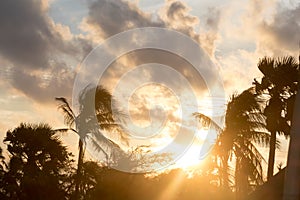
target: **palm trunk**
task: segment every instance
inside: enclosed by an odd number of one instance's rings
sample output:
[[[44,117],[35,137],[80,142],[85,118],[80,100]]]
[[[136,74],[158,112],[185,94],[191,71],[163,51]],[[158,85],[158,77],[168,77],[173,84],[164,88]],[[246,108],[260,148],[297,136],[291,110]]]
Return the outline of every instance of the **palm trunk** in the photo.
[[[284,185],[284,189],[283,200],[299,200],[300,196],[300,181],[299,183],[300,175],[300,86],[299,86],[296,98],[294,111],[292,125],[290,133],[290,142],[288,154],[288,160],[286,170]],[[300,76],[299,78],[299,83],[300,81]]]
[[[82,172],[83,156],[84,155],[83,144],[82,140],[79,137],[79,153],[78,158],[77,171],[75,181],[75,200],[81,199],[80,198],[80,187]]]
[[[243,173],[244,168],[243,167],[244,164],[241,155],[238,155],[237,159],[236,157],[235,176],[235,186],[236,200],[241,200],[245,199],[246,195],[247,187],[247,175]]]
[[[241,198],[241,185],[240,178],[239,169],[240,165],[238,156],[236,159],[235,168],[235,190],[236,200],[240,200]]]
[[[229,190],[230,186],[229,188],[230,179],[228,169],[229,171],[228,166],[228,157],[226,156],[220,156],[220,160],[221,164],[220,169],[220,183],[222,188],[226,190]]]
[[[274,170],[275,155],[276,145],[276,131],[272,131],[271,133],[270,144],[269,153],[268,170],[267,174],[267,178],[269,181],[272,176],[273,178]]]

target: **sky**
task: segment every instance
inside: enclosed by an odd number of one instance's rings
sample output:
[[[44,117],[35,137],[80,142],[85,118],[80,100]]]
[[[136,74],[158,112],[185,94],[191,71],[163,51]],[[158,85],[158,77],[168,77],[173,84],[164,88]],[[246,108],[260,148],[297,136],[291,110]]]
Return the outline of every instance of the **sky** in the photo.
[[[63,118],[57,110],[57,103],[53,98],[63,96],[71,101],[74,81],[80,65],[93,48],[115,34],[135,28],[150,27],[166,28],[178,31],[190,37],[203,48],[215,65],[217,70],[221,77],[225,91],[226,99],[233,93],[242,91],[250,87],[254,78],[258,78],[262,76],[257,67],[258,59],[266,56],[275,57],[288,55],[297,56],[299,51],[300,15],[300,2],[296,0],[244,0],[240,1],[228,0],[187,0],[183,1],[169,0],[72,0],[1,0],[0,5],[0,78],[0,138],[4,137],[7,130],[15,127],[21,122],[47,122],[56,128],[63,127]],[[160,57],[161,52],[153,52],[149,51],[135,52],[125,55],[114,62],[103,78],[102,83],[111,91],[115,85],[129,69],[146,61],[153,61],[153,55],[163,64],[172,66],[191,80],[191,84],[194,89],[198,83],[197,93],[200,106],[193,111],[208,112],[210,108],[206,101],[207,93],[203,90],[205,84],[201,78],[194,77],[192,69],[182,67],[187,64],[176,56],[168,55]],[[146,90],[137,90],[131,105],[130,114],[137,125],[145,125],[149,120],[149,110],[152,104],[162,104],[168,112],[167,118],[172,118],[166,130],[162,131],[165,135],[159,139],[165,143],[165,137],[170,137],[177,127],[180,120],[176,96],[167,88],[150,85]],[[149,70],[144,73],[152,81],[165,75],[162,70]],[[170,81],[167,83],[178,89],[175,82]],[[221,112],[225,109],[225,103],[219,105]],[[74,147],[73,139],[67,139],[70,145]],[[127,81],[125,85],[129,87],[133,82]],[[185,93],[180,90],[176,92]]]

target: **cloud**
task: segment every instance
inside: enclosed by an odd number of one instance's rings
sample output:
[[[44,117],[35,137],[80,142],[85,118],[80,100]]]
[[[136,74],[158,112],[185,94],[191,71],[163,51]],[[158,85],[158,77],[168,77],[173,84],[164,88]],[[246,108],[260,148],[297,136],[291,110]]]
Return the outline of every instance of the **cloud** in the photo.
[[[206,23],[207,27],[211,29],[212,30],[217,31],[219,26],[220,20],[221,11],[215,7],[210,7],[208,10],[207,15],[206,13],[207,18],[206,19]]]
[[[291,6],[287,6],[287,2],[285,2],[274,0],[265,0],[261,1],[255,0],[248,0],[246,3],[242,2],[238,3],[234,1],[232,2],[227,10],[227,14],[224,19],[221,20],[222,28],[225,33],[222,35],[224,43],[223,46],[232,47],[237,50],[242,48],[252,52],[256,51],[261,56],[272,56],[276,57],[279,56],[294,55],[295,57],[298,49],[299,40],[300,22],[299,18],[300,4],[298,4]]]
[[[0,24],[1,28],[0,37],[0,50],[1,54],[16,64],[22,65],[22,67],[35,68],[42,68],[47,67],[49,61],[48,58],[51,52],[55,49],[64,52],[72,51],[72,48],[64,43],[60,35],[53,30],[46,15],[41,3],[36,1],[9,0],[5,0],[0,2]]]
[[[217,40],[215,53],[222,70],[222,75],[226,91],[228,95],[236,91],[240,92],[245,89],[251,86],[252,80],[263,76],[256,66],[259,59],[265,56],[277,57],[290,55],[298,57],[299,33],[300,32],[299,25],[299,3],[291,6],[286,6],[287,2],[272,0],[249,0],[244,2],[232,1],[222,8],[219,20],[217,24],[218,28],[217,32],[220,39]]]
[[[188,35],[203,47],[211,55],[213,55],[215,50],[214,41],[218,38],[217,34],[220,15],[220,11],[216,8],[211,8],[207,14],[206,26],[208,31],[199,33],[197,33],[196,28],[199,22],[199,19],[189,13],[191,9],[185,4],[179,1],[167,1],[165,5],[161,8],[159,12],[155,14],[150,14],[142,11],[135,3],[119,0],[97,0],[90,3],[89,8],[89,15],[83,20],[84,26],[82,27],[85,31],[89,31],[93,36],[104,39],[117,33],[128,30],[132,28],[149,27],[162,27],[172,29]],[[194,86],[198,85],[199,90],[207,89],[203,81],[202,77],[197,76],[197,72],[188,64],[173,56],[167,55],[167,53],[159,52],[152,50],[145,50],[136,52],[134,56],[130,55],[128,59],[123,59],[124,63],[118,62],[118,66],[111,70],[107,79],[112,81],[103,81],[111,84],[114,80],[118,80],[123,73],[130,69],[130,67],[149,62],[154,62],[164,64],[172,67],[187,78]],[[152,77],[157,78],[164,76],[163,72],[152,72]],[[170,78],[165,81],[174,82],[173,84],[179,84]],[[210,73],[205,71],[204,74]],[[210,16],[211,12],[214,16]]]
[[[180,1],[173,1],[169,0],[166,4],[161,10],[160,14],[161,18],[165,21],[166,27],[171,29],[176,30],[189,36],[197,42],[210,56],[214,57],[215,49],[215,43],[219,37],[218,35],[219,27],[219,23],[221,15],[221,11],[216,7],[209,7],[206,14],[200,19],[197,17],[190,14],[191,8],[187,6],[187,5]],[[204,26],[198,31],[196,28],[200,25]],[[204,20],[204,23],[200,24],[200,20]]]
[[[215,7],[210,7],[207,12],[204,18],[205,18],[205,26],[204,26],[206,30],[203,34],[200,34],[200,42],[202,45],[205,50],[206,48],[206,50],[210,56],[214,57],[215,52],[216,48],[216,41],[220,39],[219,26],[221,19],[221,10]]]
[[[200,34],[196,30],[197,25],[199,25],[199,18],[190,14],[191,9],[187,5],[180,1],[174,1],[172,0],[166,1],[165,5],[156,13],[149,13],[142,11],[134,2],[119,0],[95,0],[90,3],[88,15],[83,21],[81,26],[82,30],[88,32],[95,41],[99,42],[113,35],[133,28],[150,27],[160,27],[173,29],[189,36],[201,45],[211,55],[213,55],[214,43],[217,38],[215,33],[218,28],[218,23],[220,16],[220,11],[215,8],[210,9],[214,14],[213,16],[209,16],[207,22],[206,27],[209,31],[202,30]]]
[[[0,36],[0,57],[10,63],[10,73],[8,79],[14,87],[31,98],[41,102],[47,102],[52,101],[55,96],[64,93],[69,96],[72,84],[71,77],[75,75],[70,68],[75,66],[91,48],[90,43],[83,38],[72,35],[68,27],[61,24],[57,24],[47,15],[48,7],[48,2],[31,0],[27,1],[17,0],[4,0],[0,2],[0,25],[1,29]]]
[[[278,10],[273,19],[272,22],[263,21],[260,25],[260,29],[263,35],[267,35],[268,39],[264,44],[276,54],[283,54],[286,52],[296,52],[299,48],[300,35],[299,37],[300,29],[300,3],[294,8],[287,8],[283,7],[281,8],[279,3]]]
[[[101,41],[113,35],[133,28],[150,27],[161,27],[175,30],[187,35],[207,50],[210,55],[214,55],[215,46],[214,42],[218,38],[217,33],[221,14],[217,8],[212,8],[207,12],[205,24],[206,29],[199,33],[195,30],[199,24],[199,19],[189,13],[191,9],[186,5],[179,1],[167,1],[165,5],[155,14],[145,13],[132,2],[117,0],[97,0],[89,4],[89,14],[83,21],[84,26],[82,26],[83,30],[88,32],[94,41]],[[218,82],[212,74],[211,69],[208,70],[204,68],[200,75],[185,59],[177,55],[159,50],[145,49],[128,53],[112,63],[102,78],[101,84],[108,87],[112,92],[116,85],[123,77],[126,73],[133,73],[132,78],[128,81],[120,83],[125,92],[141,81],[156,83],[163,79],[166,86],[173,89],[178,99],[181,95],[184,100],[180,99],[183,106],[190,105],[191,109],[187,111],[185,109],[183,118],[190,119],[192,112],[198,111],[194,101],[198,101],[191,94],[190,88],[186,87],[186,83],[183,79],[187,80],[193,88],[194,95],[201,98],[209,93],[205,81],[201,75],[205,75],[209,82]],[[132,72],[134,67],[146,63],[161,63],[174,69],[181,75],[181,79],[177,77],[165,70],[144,67],[147,73],[138,72],[138,75]],[[149,117],[148,112],[149,108],[143,104],[134,104],[137,108],[136,113],[131,113],[135,117],[144,123]],[[122,96],[116,96],[118,100],[121,100],[122,104],[127,105],[126,98],[123,102]],[[92,78],[94,69],[84,72]],[[112,54],[119,51],[117,50],[107,50]],[[178,49],[189,50],[182,46],[178,46]],[[135,42],[136,38],[132,38],[128,43]],[[198,59],[205,55],[194,55]],[[167,100],[169,95],[163,95]],[[141,37],[138,42],[143,43]],[[152,89],[145,92],[151,93]],[[147,102],[145,98],[142,102]],[[209,15],[213,12],[213,16]],[[173,46],[177,46],[175,42]],[[192,54],[196,52],[189,52]]]
[[[275,1],[264,1],[250,0],[245,3],[232,2],[222,7],[212,6],[199,18],[191,14],[191,7],[180,1],[168,0],[162,8],[156,13],[143,12],[133,1],[111,0],[96,0],[88,2],[88,14],[82,23],[82,29],[95,36],[102,41],[110,36],[132,28],[145,27],[164,27],[179,31],[191,37],[203,47],[210,56],[214,57],[217,49],[219,54],[218,58],[221,63],[226,63],[225,70],[228,70],[231,76],[235,72],[230,70],[230,66],[242,62],[239,57],[239,50],[245,50],[257,57],[267,55],[285,55],[290,52],[295,53],[298,48],[299,38],[299,4],[292,8],[282,7]],[[73,70],[84,57],[92,48],[94,40],[90,37],[81,35],[73,35],[68,26],[54,22],[48,15],[49,1],[41,1],[2,0],[0,4],[0,57],[7,63],[2,68],[2,73],[15,88],[29,97],[41,102],[47,102],[52,101],[53,97],[59,95],[67,96],[71,95],[72,82],[75,74]],[[122,67],[125,68],[150,58],[147,51],[134,57],[132,61]],[[193,76],[193,71],[179,65],[176,69],[191,80],[200,80]],[[173,65],[169,56],[155,56],[163,63]],[[111,73],[111,78],[117,78],[123,73],[121,69]],[[153,73],[152,76],[163,76],[163,74]],[[225,77],[229,82],[232,77]],[[233,70],[246,70],[236,68]]]
[[[60,96],[64,96],[69,98],[71,95],[73,83],[74,75],[74,71],[63,64],[58,65],[60,66],[53,66],[53,68],[46,71],[33,73],[29,73],[23,69],[15,69],[11,83],[14,88],[20,91],[27,96],[39,102],[46,103],[54,102],[54,98]]]
[[[48,12],[49,6],[49,1],[37,1],[33,0],[25,1],[15,0],[11,1],[5,0],[0,2],[0,25],[2,29],[0,33],[0,57],[8,63],[3,69],[8,72],[4,76],[15,89],[35,100],[42,103],[52,102],[54,97],[60,95],[70,97],[72,90],[72,83],[74,79],[75,72],[73,70],[78,63],[91,51],[93,44],[89,37],[81,35],[73,35],[68,27],[62,24],[56,23],[49,17]],[[189,14],[190,8],[181,2],[177,1],[168,1],[159,13],[150,14],[140,10],[136,4],[131,2],[118,0],[99,0],[90,2],[88,15],[84,20],[87,26],[96,33],[102,40],[110,36],[132,28],[143,27],[162,27],[171,28],[186,34],[205,46],[212,53],[212,47],[215,37],[207,37],[204,33],[202,39],[194,29],[198,22],[198,18]],[[208,24],[215,30],[214,22],[211,18]],[[136,57],[134,61],[138,63],[141,58]],[[202,40],[207,40],[208,47]],[[178,70],[188,71],[182,67]]]
[[[192,26],[198,23],[199,22],[198,18],[189,14],[190,9],[183,3],[179,1],[169,1],[165,7],[166,15],[171,23],[178,22],[178,25],[183,26]],[[186,22],[184,24],[180,23],[182,22]]]
[[[99,0],[92,2],[89,6],[89,15],[86,19],[86,23],[93,26],[96,26],[102,38],[106,38],[115,34],[122,32],[131,28],[151,26],[157,27],[161,27],[164,23],[158,19],[157,21],[153,20],[151,14],[144,13],[138,8],[136,4],[128,1],[114,0]]]

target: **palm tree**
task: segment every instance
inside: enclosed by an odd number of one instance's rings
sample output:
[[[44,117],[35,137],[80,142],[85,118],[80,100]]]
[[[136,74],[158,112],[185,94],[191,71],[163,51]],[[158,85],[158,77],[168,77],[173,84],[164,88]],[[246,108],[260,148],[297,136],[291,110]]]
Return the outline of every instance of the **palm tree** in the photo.
[[[7,167],[4,156],[3,156],[2,152],[2,148],[0,146],[0,199],[5,199],[6,196],[5,195],[4,189],[3,188],[5,187],[4,178],[5,172],[5,168],[7,168]]]
[[[106,89],[101,86],[94,88],[87,88],[82,91],[79,97],[79,114],[77,115],[74,113],[68,102],[65,98],[61,97],[55,99],[60,102],[59,108],[63,112],[65,124],[69,127],[65,129],[60,129],[57,131],[71,131],[79,135],[79,141],[78,145],[79,151],[78,157],[77,172],[75,183],[75,194],[74,192],[75,199],[79,199],[79,195],[82,171],[82,167],[84,154],[85,150],[85,141],[89,136],[90,133],[98,133],[93,135],[95,136],[97,141],[101,141],[107,145],[108,145],[110,149],[115,148],[121,149],[116,143],[109,139],[99,132],[99,129],[108,131],[116,128],[117,126],[113,114],[112,107],[111,107],[113,99],[110,93]],[[108,160],[109,156],[107,150],[102,147],[99,143],[92,139],[93,144],[97,150],[105,154],[105,155]],[[120,134],[122,140],[126,140],[123,134]],[[91,105],[93,101],[95,105]]]
[[[288,136],[290,132],[290,124],[292,117],[293,110],[297,88],[298,81],[299,67],[296,61],[293,57],[285,57],[276,59],[270,58],[265,57],[259,61],[258,66],[259,69],[264,75],[260,83],[256,79],[254,82],[257,92],[267,95],[266,106],[264,110],[264,114],[266,117],[267,128],[271,134],[270,146],[269,150],[268,173],[268,180],[273,176],[276,145],[276,134],[282,134]]]
[[[229,184],[229,163],[234,156],[235,159],[235,189],[238,199],[241,199],[241,196],[250,190],[249,186],[252,182],[259,186],[263,181],[263,176],[262,163],[264,159],[252,142],[256,142],[260,144],[267,144],[269,141],[269,136],[265,129],[264,118],[260,110],[260,104],[257,99],[257,96],[252,87],[238,95],[232,95],[231,99],[227,105],[227,108],[225,118],[225,125],[223,129],[211,119],[203,114],[197,113],[194,115],[200,120],[216,129],[219,133],[215,146],[213,150],[213,155],[217,157],[220,166],[219,171],[222,186],[225,186]]]
[[[51,127],[46,124],[33,125],[29,124],[22,124],[11,131],[7,132],[4,142],[7,146],[7,149],[10,154],[10,159],[1,182],[6,198],[13,199],[65,199],[68,194],[66,189],[67,179],[72,169],[72,161],[70,158],[71,154],[67,150],[67,149],[58,138],[55,131]]]

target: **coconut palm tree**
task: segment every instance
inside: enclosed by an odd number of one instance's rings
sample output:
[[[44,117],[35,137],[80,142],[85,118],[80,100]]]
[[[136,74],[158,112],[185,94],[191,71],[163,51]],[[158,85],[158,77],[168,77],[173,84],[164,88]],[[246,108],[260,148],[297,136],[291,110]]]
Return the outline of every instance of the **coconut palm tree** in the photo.
[[[97,86],[99,87],[93,88],[88,87],[83,90],[79,96],[79,113],[77,116],[70,106],[67,100],[61,97],[55,99],[61,103],[58,107],[64,114],[64,121],[68,128],[64,129],[58,129],[58,131],[71,131],[79,135],[79,142],[78,144],[79,152],[78,156],[77,173],[75,184],[75,194],[74,192],[75,199],[80,199],[79,194],[82,171],[82,167],[85,149],[85,143],[86,139],[91,139],[96,150],[101,152],[105,155],[108,160],[109,157],[108,150],[115,149],[120,149],[120,147],[114,142],[108,138],[103,135],[99,130],[109,131],[117,128],[117,124],[113,115],[112,105],[113,99],[110,93],[106,89],[101,86]],[[121,140],[127,140],[123,134],[118,134],[121,136]],[[92,135],[95,137],[89,137],[91,133],[95,133]],[[102,145],[108,146],[106,149]],[[99,144],[100,140],[103,144]]]
[[[292,117],[293,110],[297,88],[298,81],[299,67],[296,61],[293,57],[285,57],[276,59],[270,58],[265,57],[259,61],[258,66],[259,69],[264,75],[260,82],[254,79],[254,83],[257,91],[258,92],[267,96],[266,101],[266,105],[264,110],[264,114],[266,117],[267,128],[271,134],[270,146],[269,150],[268,173],[268,179],[273,176],[275,155],[276,145],[276,135],[279,134],[283,135],[288,136],[290,132],[290,124]]]
[[[260,110],[260,104],[257,99],[257,95],[252,87],[238,95],[232,95],[227,107],[225,118],[225,126],[222,128],[210,118],[202,114],[196,112],[195,116],[207,125],[208,124],[220,132],[213,150],[213,155],[218,158],[219,168],[219,173],[221,180],[221,184],[225,186],[229,184],[230,177],[229,168],[229,164],[232,158],[235,158],[235,174],[233,175],[235,180],[235,189],[238,199],[241,199],[241,195],[250,191],[249,185],[254,182],[256,186],[263,182],[263,176],[262,163],[264,160],[262,156],[253,143],[254,142],[261,144],[268,144],[269,140],[269,135],[266,131],[264,122],[265,120]]]
[[[2,153],[2,149],[0,146],[0,199],[5,199],[6,195],[5,196],[5,192],[3,188],[5,187],[4,177],[5,173],[5,168],[7,168],[6,161],[5,163],[5,158]]]

